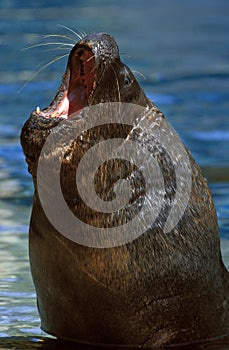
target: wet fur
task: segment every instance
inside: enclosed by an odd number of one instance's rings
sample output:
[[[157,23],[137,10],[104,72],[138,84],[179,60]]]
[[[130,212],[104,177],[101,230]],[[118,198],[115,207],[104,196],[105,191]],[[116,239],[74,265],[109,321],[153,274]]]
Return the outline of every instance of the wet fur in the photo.
[[[163,225],[166,219],[166,206],[157,222],[144,234],[137,239],[125,245],[115,248],[99,249],[82,246],[67,239],[52,226],[44,213],[38,196],[36,178],[37,164],[42,146],[52,129],[58,136],[59,128],[68,128],[69,124],[60,124],[58,119],[39,118],[34,111],[22,129],[21,142],[34,183],[34,198],[29,237],[31,269],[36,290],[42,329],[60,338],[96,344],[130,345],[144,347],[190,342],[221,336],[229,332],[229,317],[228,313],[229,301],[229,281],[228,272],[223,264],[220,249],[220,240],[216,215],[211,195],[206,182],[190,153],[189,158],[192,169],[192,190],[189,203],[183,216],[176,227],[167,234],[163,234]],[[102,62],[98,69],[97,88],[91,99],[90,104],[110,101],[129,102],[152,108],[152,123],[156,117],[160,117],[161,129],[167,122],[163,115],[146,97],[130,70],[119,60],[112,62]],[[99,128],[95,131],[86,133],[81,141],[77,140],[68,148],[68,157],[63,162],[62,183],[66,191],[66,199],[74,213],[90,218],[96,225],[105,221],[107,216],[98,216],[87,210],[72,185],[75,180],[76,164],[90,146],[90,142],[103,140],[105,136],[111,138],[116,136],[114,129]],[[161,163],[168,193],[173,185],[173,172],[165,153],[158,144],[153,144],[149,135],[126,128],[115,131],[123,138],[129,137],[145,146],[150,145],[153,153]],[[98,175],[95,185],[103,194],[104,171],[113,171],[109,186],[113,186],[120,171],[120,165],[114,166],[108,164]],[[130,169],[121,163],[122,176],[128,180]],[[97,45],[95,38],[91,45]],[[127,74],[131,82],[127,84]],[[168,196],[166,205],[170,202]]]

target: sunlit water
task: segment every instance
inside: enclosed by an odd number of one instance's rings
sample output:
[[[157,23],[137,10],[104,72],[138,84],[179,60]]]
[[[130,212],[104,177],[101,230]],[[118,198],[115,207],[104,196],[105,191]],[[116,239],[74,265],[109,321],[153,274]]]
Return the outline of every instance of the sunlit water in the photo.
[[[56,41],[56,38],[42,39],[41,35],[52,34],[70,34],[64,29],[57,26],[58,23],[77,29],[89,31],[104,31],[114,35],[119,45],[122,58],[132,69],[146,92],[165,114],[193,154],[208,178],[216,207],[219,221],[224,262],[229,269],[229,97],[229,36],[229,4],[227,0],[203,0],[187,2],[165,0],[156,4],[152,1],[78,1],[68,1],[67,5],[63,2],[40,1],[26,2],[27,1],[0,1],[0,43],[1,47],[0,66],[0,236],[0,337],[7,337],[25,335],[44,335],[39,328],[39,317],[36,310],[35,293],[30,274],[28,256],[28,226],[32,200],[32,184],[19,143],[20,129],[32,110],[38,105],[42,108],[48,105],[56,91],[65,68],[66,58],[59,61],[42,72],[18,95],[18,91],[29,78],[46,63],[57,55],[61,55],[66,51],[46,51],[47,47],[20,52],[21,48],[41,42]]]

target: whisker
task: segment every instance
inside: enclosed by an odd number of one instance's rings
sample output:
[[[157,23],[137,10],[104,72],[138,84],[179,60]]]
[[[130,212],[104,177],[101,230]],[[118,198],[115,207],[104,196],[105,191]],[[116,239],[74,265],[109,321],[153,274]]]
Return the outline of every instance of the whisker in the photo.
[[[132,58],[132,56],[127,53],[123,52],[120,52],[120,55],[125,56],[129,58]]]
[[[56,55],[52,61],[49,61],[55,63],[56,61],[55,60],[57,57],[57,61],[59,57],[61,60],[62,56],[67,55],[65,56],[69,55],[69,53],[65,53],[64,55],[57,56]],[[44,67],[42,66],[47,64],[45,62],[47,61],[45,60],[41,62],[36,65],[36,67],[39,67],[41,66]]]
[[[81,34],[79,35],[83,38],[82,39],[88,35],[88,33],[87,32],[82,30],[83,29],[77,29],[78,33],[79,34]]]
[[[91,61],[95,56],[93,55],[86,60],[87,63]]]
[[[105,65],[102,73],[101,74],[100,78],[98,79],[96,85],[99,86],[100,82],[103,77],[104,74],[106,70],[106,63],[105,61]],[[93,104],[95,97],[96,96],[92,96],[92,104]],[[91,72],[94,72],[92,71],[96,68],[94,67]]]
[[[44,46],[53,45],[57,45],[68,46],[72,48],[74,45],[69,43],[57,42],[50,42],[46,43],[41,43],[29,46],[25,48],[21,49],[21,51],[25,51],[30,49]]]
[[[96,66],[95,66],[91,69],[90,74],[94,73],[94,72],[96,68]]]
[[[50,34],[48,35],[44,35],[43,38],[44,39],[52,37],[57,37],[67,39],[73,41],[75,44],[75,41],[73,37],[67,35],[55,34]]]
[[[78,39],[82,40],[83,36],[82,33],[79,34],[72,29],[66,26],[59,24],[57,25],[65,29],[66,29],[74,34]]]
[[[111,63],[111,67],[114,73],[116,78],[116,82],[118,91],[118,102],[121,102],[121,98],[120,87],[118,79],[117,74],[112,64]]]
[[[134,70],[131,72],[138,74],[144,78],[144,80],[148,80],[147,79],[144,74],[138,71],[134,71]]]
[[[83,31],[82,29],[78,29],[79,34],[83,37],[82,38],[88,35],[87,32]]]
[[[61,50],[66,50],[66,47],[62,47],[62,45],[59,46],[54,48],[52,48],[43,50],[43,52],[47,52]]]
[[[97,83],[97,87],[99,85],[101,80],[102,80],[104,73],[105,75],[106,67],[106,61],[102,64],[104,64],[104,68],[100,76],[99,78],[98,76]],[[90,74],[96,69],[96,65],[94,65],[93,69],[92,69]],[[100,56],[99,50],[98,53]]]
[[[51,61],[46,64],[37,71],[18,91],[18,93],[22,93],[21,92],[35,77],[49,66],[59,60],[69,55],[68,53],[57,57]]]

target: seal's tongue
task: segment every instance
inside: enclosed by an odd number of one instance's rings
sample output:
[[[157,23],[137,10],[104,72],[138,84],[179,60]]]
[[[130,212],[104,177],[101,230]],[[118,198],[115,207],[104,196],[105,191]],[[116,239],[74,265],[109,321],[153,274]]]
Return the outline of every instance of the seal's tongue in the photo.
[[[75,114],[83,108],[88,105],[88,100],[93,91],[95,83],[95,60],[94,55],[92,51],[89,47],[85,46],[79,46],[70,56],[67,69],[63,79],[62,84],[56,96],[51,104],[48,108],[41,111],[37,110],[37,114],[48,118],[59,117],[70,119],[74,118]]]

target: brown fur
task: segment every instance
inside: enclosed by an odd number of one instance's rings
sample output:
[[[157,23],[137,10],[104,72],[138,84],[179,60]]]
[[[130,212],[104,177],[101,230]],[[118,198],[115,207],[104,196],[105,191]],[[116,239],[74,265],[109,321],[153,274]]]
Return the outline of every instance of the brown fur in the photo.
[[[192,187],[190,200],[182,218],[174,229],[166,235],[162,230],[171,198],[167,198],[166,207],[156,222],[147,232],[128,244],[113,248],[100,249],[82,246],[69,240],[62,235],[51,225],[42,208],[37,191],[36,175],[37,163],[42,146],[52,129],[58,136],[59,128],[70,127],[69,123],[59,125],[59,119],[38,117],[34,111],[22,129],[21,142],[34,182],[34,198],[29,237],[31,271],[36,289],[42,329],[57,337],[96,344],[134,345],[143,347],[160,346],[167,344],[191,342],[223,335],[229,331],[228,297],[229,287],[228,273],[223,264],[220,251],[220,241],[216,215],[210,192],[200,170],[189,153],[189,158],[192,170]],[[62,183],[68,205],[79,216],[97,225],[104,223],[108,226],[115,222],[125,222],[132,213],[123,210],[122,217],[112,217],[107,214],[98,215],[87,208],[81,200],[74,185],[77,163],[92,142],[118,136],[124,138],[128,136],[143,145],[150,145],[152,154],[156,156],[162,170],[168,197],[173,195],[174,184],[173,179],[174,175],[164,151],[146,135],[127,126],[122,128],[100,127],[83,135],[83,139],[75,141],[68,150],[68,157],[64,159],[62,169]],[[129,102],[152,108],[152,123],[158,115],[163,125],[167,123],[160,111],[148,100],[129,69],[120,60],[116,44],[111,36],[99,34],[87,37],[81,43],[90,47],[94,53],[100,50],[97,58],[96,79],[99,83],[88,103],[95,104],[100,102],[117,101]],[[109,163],[100,168],[95,184],[102,197],[106,195],[120,176],[130,181],[130,174],[135,170],[128,162],[118,163]],[[141,175],[134,184],[141,189],[134,192],[134,201],[145,193]],[[125,75],[127,71],[132,82],[129,86],[125,86]],[[67,75],[71,64],[71,55],[75,52],[73,47],[65,76]]]

